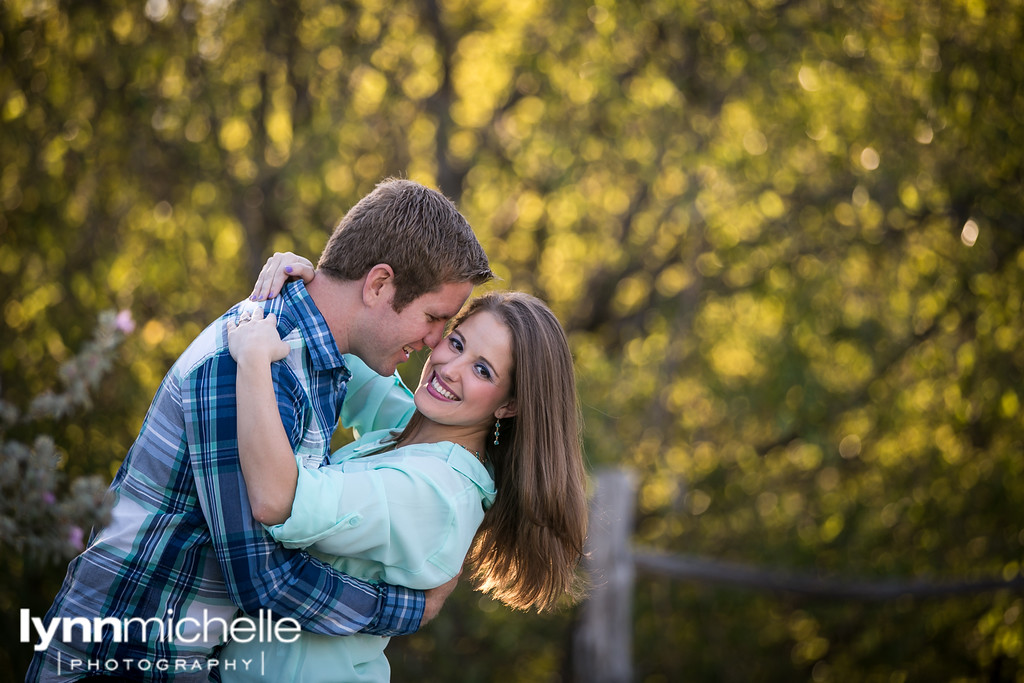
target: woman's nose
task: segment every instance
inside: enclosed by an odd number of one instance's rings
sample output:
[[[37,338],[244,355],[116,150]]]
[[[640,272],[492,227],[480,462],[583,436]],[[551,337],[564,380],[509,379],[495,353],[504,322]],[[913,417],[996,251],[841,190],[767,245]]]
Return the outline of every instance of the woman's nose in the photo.
[[[442,364],[435,368],[435,370],[440,377],[445,380],[449,380],[453,379],[452,371],[453,369],[453,362],[448,362]]]
[[[464,368],[459,358],[455,358],[444,364],[437,370],[444,380],[456,380],[460,379]]]

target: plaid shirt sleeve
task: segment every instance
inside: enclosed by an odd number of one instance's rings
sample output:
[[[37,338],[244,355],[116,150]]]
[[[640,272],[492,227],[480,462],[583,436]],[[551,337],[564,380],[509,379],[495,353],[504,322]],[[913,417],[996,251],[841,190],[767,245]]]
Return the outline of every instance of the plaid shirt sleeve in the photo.
[[[381,608],[376,619],[362,632],[382,636],[394,636],[405,635],[418,629],[422,620],[425,606],[425,600],[423,591],[411,590],[403,587],[381,584],[382,598]]]
[[[400,635],[416,631],[422,618],[424,599],[420,592],[393,586],[377,587],[341,574],[304,552],[285,549],[273,541],[252,516],[238,458],[235,389],[236,366],[226,350],[207,359],[183,379],[181,397],[190,457],[199,500],[231,600],[251,615],[265,608],[279,616],[296,619],[305,630],[332,635],[346,635],[360,631],[381,635]],[[282,379],[276,383],[286,433],[294,434],[297,422],[303,420],[299,387]]]

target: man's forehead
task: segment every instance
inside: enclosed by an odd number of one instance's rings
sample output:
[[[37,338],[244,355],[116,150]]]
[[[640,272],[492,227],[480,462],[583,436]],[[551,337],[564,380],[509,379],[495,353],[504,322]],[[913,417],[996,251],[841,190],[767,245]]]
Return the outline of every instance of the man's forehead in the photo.
[[[444,283],[439,289],[421,296],[416,301],[426,313],[439,318],[450,318],[455,316],[460,310],[472,291],[473,285],[469,282]]]

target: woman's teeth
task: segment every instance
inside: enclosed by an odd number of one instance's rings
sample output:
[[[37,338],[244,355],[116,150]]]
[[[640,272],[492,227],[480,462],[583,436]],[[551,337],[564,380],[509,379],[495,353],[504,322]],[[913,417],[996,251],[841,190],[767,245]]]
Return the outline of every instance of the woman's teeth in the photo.
[[[436,392],[445,398],[451,400],[456,401],[460,399],[443,387],[435,376],[431,379],[430,385]]]

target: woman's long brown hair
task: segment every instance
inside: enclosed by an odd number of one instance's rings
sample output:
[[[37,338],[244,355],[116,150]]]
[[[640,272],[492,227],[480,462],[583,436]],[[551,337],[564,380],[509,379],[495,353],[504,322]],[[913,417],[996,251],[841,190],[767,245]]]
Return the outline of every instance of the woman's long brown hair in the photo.
[[[480,311],[489,311],[509,328],[512,339],[513,372],[512,391],[517,415],[500,420],[499,445],[487,442],[487,456],[493,466],[497,491],[496,501],[486,513],[467,557],[468,566],[480,589],[513,608],[549,610],[562,601],[575,601],[582,596],[582,581],[577,571],[587,532],[586,485],[581,443],[581,420],[571,353],[564,330],[550,309],[539,299],[521,292],[493,292],[474,299],[455,321],[455,326]]]
[[[455,319],[452,327],[458,327],[467,317],[486,309],[506,325],[512,337],[512,393],[517,415],[501,420],[499,445],[487,438],[486,453],[494,468],[498,497],[484,515],[466,559],[477,588],[516,609],[550,610],[561,601],[572,602],[583,597],[583,581],[577,570],[587,536],[586,474],[584,470],[580,410],[568,341],[556,317],[542,300],[520,292],[493,292],[474,299]],[[416,430],[423,417],[418,411],[397,440]]]

